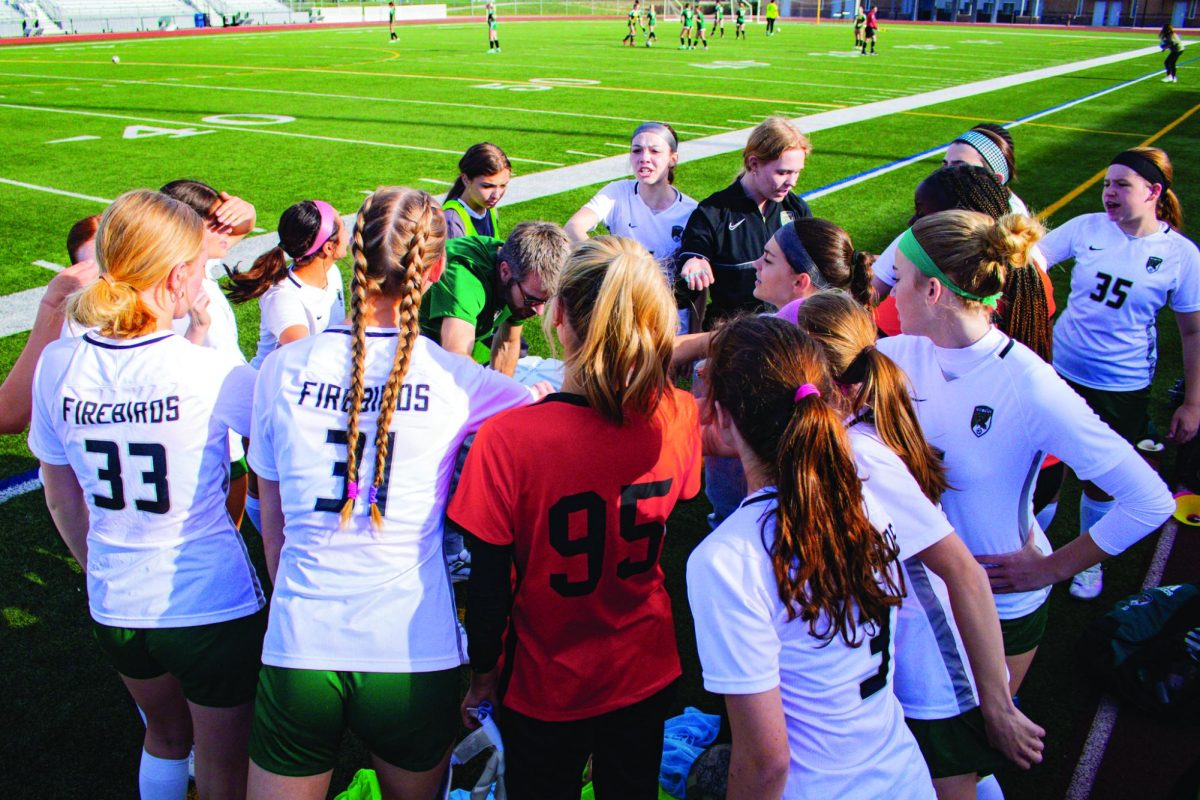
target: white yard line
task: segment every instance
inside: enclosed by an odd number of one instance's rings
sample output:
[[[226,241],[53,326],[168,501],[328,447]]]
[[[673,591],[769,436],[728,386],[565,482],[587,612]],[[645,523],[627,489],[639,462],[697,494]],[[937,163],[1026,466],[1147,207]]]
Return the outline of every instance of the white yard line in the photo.
[[[640,117],[629,117],[543,109],[411,99],[322,92],[182,83],[171,83],[145,80],[116,80],[121,84],[219,91],[360,101],[375,103],[387,103],[492,111],[566,117],[584,119],[639,123],[645,120]],[[0,72],[0,76],[70,81],[103,82],[107,86],[115,79],[63,76],[10,72]],[[731,130],[726,126],[666,120],[669,124],[720,130]]]
[[[7,108],[28,111],[102,118],[204,129],[216,131],[235,131],[254,134],[289,137],[357,145],[436,153],[460,156],[462,151],[395,143],[353,139],[243,126],[225,125],[203,122],[172,120],[71,109],[44,107],[7,103],[0,103],[0,108]],[[559,163],[530,159],[524,159],[511,156],[509,160],[548,166],[563,166]]]

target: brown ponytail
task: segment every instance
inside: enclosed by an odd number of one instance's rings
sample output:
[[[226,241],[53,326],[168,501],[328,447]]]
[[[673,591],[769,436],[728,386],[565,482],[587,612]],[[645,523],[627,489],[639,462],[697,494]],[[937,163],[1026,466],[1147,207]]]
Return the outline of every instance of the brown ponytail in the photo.
[[[862,627],[880,628],[904,593],[903,577],[892,566],[899,552],[891,531],[878,532],[867,519],[862,488],[840,413],[827,402],[834,391],[820,347],[796,328],[774,317],[746,317],[726,324],[713,335],[710,365],[711,399],[729,414],[760,468],[778,489],[774,540],[767,543],[780,598],[788,609],[789,619],[801,618],[813,636],[828,642],[837,637],[855,647],[870,635]],[[797,387],[812,383],[820,393],[797,398]]]
[[[911,391],[907,376],[892,360],[875,347],[876,330],[870,312],[843,292],[829,291],[811,295],[798,310],[797,326],[822,346],[835,381],[845,387],[858,387],[847,398],[847,413],[854,415],[870,414],[881,440],[899,456],[930,501],[937,503],[948,486],[944,466],[925,439],[911,399]]]
[[[289,259],[299,267],[321,256],[321,248],[307,257],[303,256],[316,241],[321,229],[321,211],[313,200],[304,200],[286,209],[281,216],[277,231],[281,243],[256,259],[249,271],[239,273],[226,270],[231,284],[225,293],[232,303],[242,303],[261,296],[269,289],[286,278],[289,270]],[[339,230],[336,226],[327,241],[338,244]]]

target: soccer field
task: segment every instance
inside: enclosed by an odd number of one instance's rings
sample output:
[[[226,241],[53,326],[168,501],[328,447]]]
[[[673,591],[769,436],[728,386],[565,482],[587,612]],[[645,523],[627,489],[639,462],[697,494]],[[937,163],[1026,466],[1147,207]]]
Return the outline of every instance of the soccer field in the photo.
[[[1153,33],[886,24],[880,32],[878,57],[856,55],[850,24],[783,22],[771,40],[753,23],[746,42],[733,39],[733,20],[707,50],[678,50],[678,21],[659,18],[656,47],[623,48],[624,20],[514,22],[500,18],[501,54],[487,55],[483,22],[401,26],[399,42],[389,42],[386,27],[295,30],[0,47],[0,226],[0,365],[7,372],[20,349],[41,288],[64,262],[67,228],[126,190],[193,176],[254,203],[260,227],[271,233],[282,210],[302,198],[326,199],[346,215],[377,185],[404,184],[441,194],[454,178],[460,153],[476,141],[493,141],[509,153],[516,175],[500,214],[504,230],[525,218],[564,222],[603,183],[622,174],[630,133],[639,122],[654,118],[674,124],[683,141],[676,186],[698,200],[730,183],[739,168],[741,146],[749,129],[768,115],[785,115],[810,132],[814,149],[798,185],[816,214],[844,226],[860,249],[880,251],[912,213],[912,189],[940,160],[937,150],[977,121],[1014,123],[1019,179],[1013,190],[1053,223],[1100,208],[1098,178],[1112,156],[1126,147],[1152,143],[1170,152],[1185,213],[1200,207],[1200,74],[1185,51],[1178,84],[1159,83],[1161,59]],[[138,731],[136,716],[115,675],[89,640],[82,580],[53,529],[38,491],[0,505],[0,665],[10,684],[0,756],[0,796],[129,797],[134,792]],[[1144,542],[1107,569],[1105,595],[1096,605],[1075,604],[1056,588],[1047,639],[1022,692],[1025,711],[1048,730],[1046,763],[1031,773],[1000,776],[1010,797],[1062,798],[1095,707],[1095,696],[1075,679],[1072,650],[1083,625],[1140,584],[1152,542]],[[680,701],[714,711],[720,701],[702,693],[683,584],[683,561],[706,529],[703,497],[679,508],[662,556],[675,605],[686,674]],[[1151,411],[1160,425],[1167,416],[1165,390],[1180,372],[1177,333],[1169,314],[1161,327],[1161,364]],[[35,467],[21,436],[0,437],[0,480]],[[252,355],[259,320],[254,303],[238,308],[243,348]],[[1061,544],[1076,524],[1068,493],[1050,538]],[[334,782],[339,791],[362,757],[352,748]],[[1054,270],[1060,307],[1065,303],[1067,272]],[[534,352],[545,353],[540,331],[529,331]]]

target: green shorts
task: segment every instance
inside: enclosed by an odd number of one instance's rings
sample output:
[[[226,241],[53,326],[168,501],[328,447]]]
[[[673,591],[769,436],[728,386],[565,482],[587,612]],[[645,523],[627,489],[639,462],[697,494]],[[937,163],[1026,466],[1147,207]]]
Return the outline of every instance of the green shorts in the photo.
[[[994,773],[1007,763],[1007,759],[988,743],[981,710],[977,707],[954,717],[934,720],[905,719],[906,723],[914,735],[934,779],[974,773],[982,777]]]
[[[1150,395],[1150,387],[1132,391],[1112,391],[1085,387],[1064,378],[1070,387],[1081,396],[1092,410],[1121,437],[1133,444],[1144,437],[1147,430]]]
[[[230,463],[230,481],[234,481],[248,474],[249,468],[245,456],[237,460]]]
[[[325,671],[264,666],[260,673],[254,718],[249,745],[250,759],[261,768],[278,775],[300,777],[321,774],[333,769],[345,727],[353,731],[376,757],[400,769],[421,773],[437,767],[449,749],[459,729],[460,670],[456,668],[437,672],[408,674]]]
[[[1015,656],[1034,650],[1040,643],[1044,635],[1048,617],[1049,600],[1047,599],[1039,608],[1027,615],[1009,620],[1001,619],[1000,623],[1006,656]]]
[[[257,683],[263,638],[267,621],[267,610],[265,606],[254,614],[230,621],[199,626],[147,629],[112,627],[93,621],[93,636],[110,661],[121,675],[136,680],[146,680],[170,674],[179,680],[185,697],[197,705],[220,708],[234,707],[253,700]]]

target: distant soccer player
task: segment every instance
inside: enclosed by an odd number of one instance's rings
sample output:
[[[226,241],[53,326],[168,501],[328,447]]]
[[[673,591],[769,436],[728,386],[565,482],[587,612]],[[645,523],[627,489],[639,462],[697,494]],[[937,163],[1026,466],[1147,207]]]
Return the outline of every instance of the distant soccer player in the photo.
[[[656,24],[656,10],[653,2],[651,2],[647,11],[647,34],[646,47],[651,47],[653,43],[657,41],[655,30]]]
[[[775,0],[769,0],[765,10],[766,28],[766,35],[769,37],[774,35],[776,22],[779,15],[779,7]]]
[[[500,53],[500,44],[498,39],[498,35],[495,4],[494,0],[488,0],[485,6],[489,40],[489,46],[488,53]]]
[[[867,18],[861,5],[856,5],[854,20],[854,49],[861,49],[865,43],[864,30]]]
[[[746,9],[746,3],[742,0],[737,0],[736,8],[735,27],[735,39],[740,38],[744,40],[746,37],[745,27]]]
[[[861,51],[864,55],[867,54],[867,44],[870,43],[870,55],[876,55],[876,42],[878,26],[877,17],[877,6],[873,6],[866,12],[865,23],[865,37],[861,45]]]
[[[388,5],[388,15],[389,23],[390,41],[394,41],[398,40],[398,36],[395,30],[395,18],[396,12],[394,0],[391,0]]]
[[[691,3],[689,2],[684,4],[681,14],[680,49],[688,49],[692,47],[692,35],[693,13]]]
[[[695,7],[694,29],[695,33],[691,48],[694,49],[697,41],[702,42],[704,46],[704,51],[708,49],[705,18],[701,7],[698,2]]]
[[[622,44],[628,43],[630,47],[636,46],[636,34],[638,23],[640,16],[640,3],[635,0],[627,16],[627,33],[622,42]]]
[[[714,8],[714,20],[713,25],[714,37],[719,33],[721,39],[724,35],[724,13],[723,0],[718,0]]]

